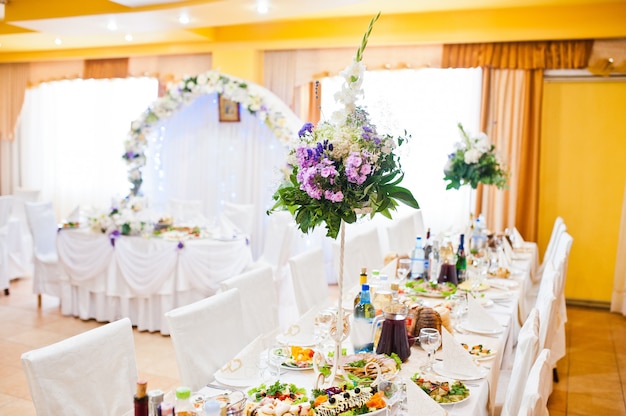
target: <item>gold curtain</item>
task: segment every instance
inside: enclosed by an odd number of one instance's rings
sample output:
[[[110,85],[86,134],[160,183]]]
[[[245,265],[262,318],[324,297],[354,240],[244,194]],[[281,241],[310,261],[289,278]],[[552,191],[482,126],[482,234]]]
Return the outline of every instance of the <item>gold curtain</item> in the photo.
[[[0,140],[13,140],[13,132],[24,100],[25,92],[28,84],[29,70],[29,63],[8,63],[6,64],[0,64]]]
[[[296,87],[294,96],[295,96],[294,112],[304,121],[316,124],[321,120],[321,84],[317,81],[313,81],[306,84]]]
[[[476,213],[486,213],[488,227],[497,231],[514,225],[526,239],[536,241],[538,222],[539,154],[543,76],[543,69],[578,69],[587,67],[594,41],[572,41],[518,42],[508,43],[443,45],[442,67],[466,68],[471,67],[484,67],[483,88],[481,108],[481,129],[488,134],[500,152],[505,154],[510,171],[509,190],[500,191],[492,187],[478,186]]]
[[[121,78],[127,78],[129,71],[129,58],[118,58],[116,59],[101,59],[85,60],[84,64],[83,77],[85,79],[93,78],[94,79]]]

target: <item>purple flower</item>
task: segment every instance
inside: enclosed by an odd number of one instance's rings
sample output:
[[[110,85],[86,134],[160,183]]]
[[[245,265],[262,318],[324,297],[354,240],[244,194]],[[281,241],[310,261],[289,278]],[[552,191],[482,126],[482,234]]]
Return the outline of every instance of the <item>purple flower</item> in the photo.
[[[184,244],[183,241],[179,241],[177,245],[177,247],[179,250],[184,248]]]
[[[303,137],[308,133],[312,133],[314,126],[312,123],[308,122],[303,125],[303,126],[299,131],[298,135],[299,137]]]
[[[341,202],[343,199],[343,194],[341,191],[335,192],[329,191],[331,190],[326,190],[324,194],[325,199],[329,200],[332,202]]]
[[[373,131],[369,126],[365,125],[363,126],[362,127],[363,131],[367,133],[372,133]]]
[[[125,153],[125,157],[128,159],[131,159],[135,157],[136,155],[133,151],[129,151]]]

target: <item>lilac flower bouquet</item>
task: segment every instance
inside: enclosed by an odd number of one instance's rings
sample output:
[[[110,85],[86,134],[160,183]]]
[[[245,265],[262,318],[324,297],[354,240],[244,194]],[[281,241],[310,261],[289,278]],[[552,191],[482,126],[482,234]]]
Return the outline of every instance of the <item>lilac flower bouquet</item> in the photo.
[[[288,209],[294,217],[301,231],[307,232],[324,223],[329,237],[336,238],[342,222],[354,223],[360,213],[372,215],[379,213],[391,218],[390,211],[395,209],[400,201],[413,208],[419,208],[418,203],[408,189],[398,186],[404,177],[399,158],[393,151],[406,141],[408,137],[395,137],[378,132],[365,109],[355,104],[363,94],[362,85],[365,67],[362,63],[362,55],[374,23],[379,15],[372,20],[353,61],[341,74],[345,81],[340,92],[335,95],[335,99],[342,107],[333,113],[329,121],[322,121],[316,126],[307,122],[299,132],[298,137],[291,145],[288,162],[289,179],[274,193],[275,204],[271,210]]]

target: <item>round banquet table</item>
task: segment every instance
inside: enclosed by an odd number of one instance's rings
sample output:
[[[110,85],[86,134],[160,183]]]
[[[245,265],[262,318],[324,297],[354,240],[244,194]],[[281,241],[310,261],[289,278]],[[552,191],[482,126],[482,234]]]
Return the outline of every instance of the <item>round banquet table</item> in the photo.
[[[139,330],[160,331],[163,335],[170,333],[164,318],[164,313],[174,308],[188,304],[214,294],[219,289],[220,281],[241,273],[252,261],[251,249],[246,238],[219,240],[208,238],[199,238],[177,241],[154,237],[122,236],[112,239],[106,234],[98,233],[88,229],[61,229],[57,237],[61,286],[61,310],[63,314],[105,322],[113,321],[127,316]]]

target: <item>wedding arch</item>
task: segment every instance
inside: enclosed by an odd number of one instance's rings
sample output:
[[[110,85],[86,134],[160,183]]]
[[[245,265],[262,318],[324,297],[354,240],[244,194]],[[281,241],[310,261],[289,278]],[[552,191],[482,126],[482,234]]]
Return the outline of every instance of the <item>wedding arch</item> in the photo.
[[[267,89],[239,78],[211,70],[195,76],[186,77],[171,87],[132,123],[130,132],[125,144],[124,158],[128,169],[128,178],[132,185],[131,196],[143,195],[156,210],[163,209],[166,198],[202,200],[208,220],[218,215],[220,207],[225,201],[255,205],[256,211],[253,251],[259,253],[258,242],[262,240],[265,209],[271,204],[271,192],[282,178],[289,142],[296,137],[302,122],[287,105]],[[224,98],[238,104],[239,113],[235,123],[220,121],[219,98]]]
[[[230,100],[239,103],[251,114],[255,115],[269,127],[279,141],[286,145],[297,133],[302,124],[300,120],[289,108],[284,102],[268,90],[256,84],[213,70],[194,76],[186,76],[179,82],[171,86],[162,97],[158,99],[136,120],[132,122],[129,137],[125,143],[125,152],[123,156],[127,163],[129,180],[133,186],[131,190],[131,195],[138,195],[142,184],[142,174],[141,170],[146,164],[145,150],[148,144],[147,140],[154,126],[161,121],[165,120],[200,96],[213,93],[219,94]]]

